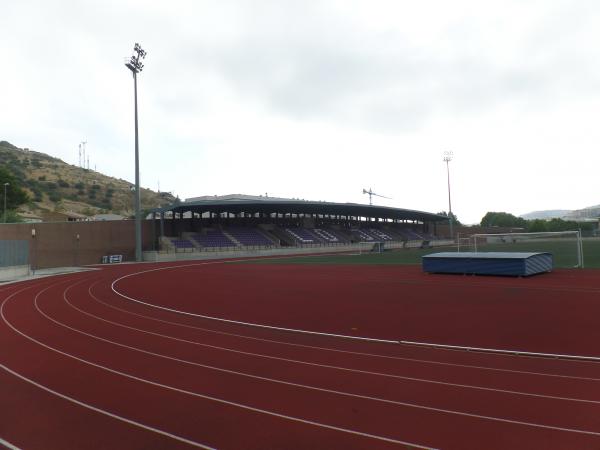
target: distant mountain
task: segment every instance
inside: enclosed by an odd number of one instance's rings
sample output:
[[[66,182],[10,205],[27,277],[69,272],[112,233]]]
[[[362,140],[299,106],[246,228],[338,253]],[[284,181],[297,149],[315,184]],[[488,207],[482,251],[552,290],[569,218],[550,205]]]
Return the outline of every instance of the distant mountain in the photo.
[[[133,216],[133,184],[127,181],[107,176],[95,171],[66,163],[61,160],[40,152],[19,148],[5,141],[0,141],[0,165],[4,166],[21,181],[21,187],[29,194],[31,201],[19,208],[18,212],[24,215],[41,215],[47,212],[75,213],[90,216],[98,214],[117,214],[125,216]],[[171,193],[161,193],[141,188],[141,209],[154,208],[172,203],[175,199]]]
[[[565,217],[565,219],[573,220],[586,219],[595,219],[600,218],[600,205],[596,205],[594,206],[588,207],[581,209],[572,211],[568,213]]]
[[[569,210],[543,210],[541,211],[536,211],[524,214],[523,213],[520,217],[527,220],[534,220],[538,219],[545,220],[549,220],[555,218],[562,218],[573,211]]]
[[[535,211],[519,216],[527,220],[534,220],[538,219],[545,220],[549,220],[554,218],[558,218],[566,220],[600,219],[600,205],[596,205],[576,210],[549,210]]]

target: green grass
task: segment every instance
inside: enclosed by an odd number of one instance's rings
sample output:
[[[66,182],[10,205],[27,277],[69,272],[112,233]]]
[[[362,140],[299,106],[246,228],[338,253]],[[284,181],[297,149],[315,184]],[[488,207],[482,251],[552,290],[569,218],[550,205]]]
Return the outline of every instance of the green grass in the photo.
[[[347,254],[342,254],[315,256],[305,256],[273,258],[248,261],[243,263],[264,264],[417,264],[421,265],[421,256],[437,252],[456,251],[455,247],[441,247],[433,249],[404,249],[388,251],[381,253]],[[553,254],[555,268],[570,268],[576,264],[576,250],[574,241],[538,241],[534,243],[525,243],[488,245],[478,248],[479,251],[530,252],[549,252]],[[600,239],[584,239],[583,244],[584,262],[585,268],[600,268]]]

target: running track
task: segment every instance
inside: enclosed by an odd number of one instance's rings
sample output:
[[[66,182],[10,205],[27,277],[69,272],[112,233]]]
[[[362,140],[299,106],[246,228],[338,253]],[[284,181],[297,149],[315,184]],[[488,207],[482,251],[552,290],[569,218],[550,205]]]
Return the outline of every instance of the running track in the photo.
[[[120,265],[99,270],[0,286],[0,447],[30,449],[166,449],[189,448],[249,449],[366,449],[409,448],[470,449],[600,449],[600,363],[592,360],[571,360],[449,350],[328,336],[324,333],[388,340],[405,340],[532,351],[599,356],[600,277],[594,271],[565,271],[524,279],[427,275],[412,267],[234,264],[213,262],[163,265]],[[311,331],[307,333],[280,330],[274,327]],[[267,325],[259,327],[230,321]]]

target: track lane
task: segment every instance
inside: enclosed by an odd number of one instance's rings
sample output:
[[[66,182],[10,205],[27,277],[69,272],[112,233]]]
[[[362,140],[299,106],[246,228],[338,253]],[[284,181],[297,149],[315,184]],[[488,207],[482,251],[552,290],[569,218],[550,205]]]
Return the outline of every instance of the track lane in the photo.
[[[159,389],[162,396],[173,394],[176,398],[160,401],[161,404],[178,405],[185,403],[189,411],[207,408],[206,402],[214,410],[216,402],[218,407],[225,407],[229,410],[226,415],[228,421],[238,424],[241,420],[238,415],[244,416],[242,421],[248,426],[258,421],[263,425],[258,428],[268,430],[268,433],[257,433],[255,427],[251,426],[252,434],[256,439],[262,434],[269,437],[271,443],[281,441],[280,446],[292,435],[298,433],[297,428],[309,425],[312,433],[307,433],[305,429],[299,434],[303,437],[297,442],[311,442],[311,448],[331,448],[330,440],[335,436],[336,445],[342,445],[347,448],[372,448],[374,439],[378,448],[383,448],[387,445],[394,444],[407,446],[407,442],[353,430],[346,429],[335,426],[302,419],[242,404],[232,401],[208,396],[204,394],[190,391],[145,378],[94,362],[89,361],[37,340],[22,331],[15,328],[13,329],[31,342],[46,350],[52,351],[68,359],[60,364],[78,366],[72,373],[86,372],[96,368],[105,371],[110,375],[104,374],[104,379],[118,377],[126,380],[126,384],[137,383],[136,389],[140,390],[140,384],[147,390],[151,390],[148,386]],[[129,400],[121,406],[128,409],[127,416],[133,415],[138,416],[144,413],[135,408],[139,408],[139,402]],[[274,430],[272,422],[265,427],[265,420],[264,415],[285,421],[282,426],[281,422]],[[223,423],[220,427],[215,428],[220,431],[220,439],[226,443],[231,440],[232,436],[228,434],[224,436]],[[63,389],[68,386],[80,390],[80,378],[75,383],[67,382]],[[212,411],[207,417],[223,420],[223,413],[216,413]],[[256,443],[256,447],[252,443],[252,448],[263,448],[265,444],[259,439]],[[134,386],[129,386],[118,391],[129,393],[134,390]],[[130,363],[134,366],[140,362],[125,359],[124,363]],[[46,338],[56,336],[53,332],[45,332]],[[267,398],[268,401],[277,403],[279,400],[275,398]],[[145,418],[147,421],[156,416],[153,414]],[[33,327],[38,330],[42,325],[38,323]],[[231,385],[225,386],[226,391],[232,389]],[[102,403],[107,399],[103,398],[96,400]],[[106,380],[110,384],[114,384],[115,380]],[[103,355],[106,359],[114,355],[114,351],[110,356]],[[81,347],[81,343],[77,343],[73,346]],[[100,354],[96,352],[95,357],[100,358]],[[64,383],[63,379],[53,381]],[[84,396],[90,393],[84,392],[80,395]],[[170,423],[179,427],[180,423]],[[191,428],[186,422],[187,428],[188,432]],[[208,427],[208,430],[213,431],[214,427]],[[118,400],[112,398],[113,403]],[[234,407],[234,414],[230,411]],[[80,367],[82,363],[87,366]],[[153,397],[157,392],[152,392]],[[142,361],[142,373],[144,365]],[[175,415],[179,419],[181,415]],[[181,398],[182,394],[186,398]]]
[[[192,339],[201,339],[203,343],[206,342],[206,336],[212,336],[227,337],[227,345],[237,342],[238,346],[243,341],[244,351],[248,349],[245,347],[249,342],[253,345],[260,343],[258,350],[272,354],[273,351],[279,352],[280,355],[285,356],[290,349],[293,349],[293,357],[297,357],[296,351],[301,354],[307,350],[309,350],[311,358],[321,358],[324,362],[331,361],[332,354],[335,355],[334,359],[339,357],[339,362],[343,362],[348,363],[349,357],[350,357],[352,365],[356,364],[365,365],[370,365],[373,360],[381,362],[384,361],[392,371],[399,361],[402,361],[401,365],[403,366],[408,363],[409,363],[404,356],[399,356],[399,358],[405,358],[399,360],[391,359],[392,364],[389,364],[388,358],[397,358],[393,355],[399,353],[397,348],[389,355],[374,356],[364,355],[355,355],[360,352],[360,350],[377,351],[388,352],[378,345],[367,345],[361,344],[358,349],[356,345],[345,343],[339,346],[342,348],[324,350],[317,347],[324,345],[324,344],[337,346],[337,343],[335,344],[321,340],[312,338],[308,339],[303,338],[297,340],[288,334],[282,333],[274,333],[276,336],[270,336],[271,338],[275,337],[277,339],[266,339],[262,341],[258,341],[258,339],[264,339],[264,337],[260,337],[262,333],[256,333],[256,336],[247,336],[241,337],[219,334],[217,333],[227,333],[237,328],[237,332],[241,330],[241,328],[228,326],[218,330],[213,330],[210,332],[200,331],[196,329],[201,325],[206,325],[205,321],[182,320],[184,326],[170,324],[160,323],[161,331],[171,332],[179,336],[183,328],[185,330],[184,337],[190,337],[186,333],[190,331],[193,333]],[[553,448],[552,445],[557,445],[564,441],[564,438],[562,439],[552,433],[547,433],[534,433],[535,436],[519,433],[521,437],[521,440],[517,439],[510,441],[511,445],[511,448],[524,448],[525,443],[530,442],[540,443],[547,441],[551,446],[547,448]],[[417,423],[424,420],[431,428],[436,430],[436,434],[446,438],[456,432],[456,429],[460,429],[460,421],[456,421],[448,420],[440,425],[439,427],[435,427],[436,422],[426,416],[421,416],[414,422]],[[93,307],[94,304],[98,305],[99,303],[90,296],[85,297],[81,296],[81,293],[74,288],[73,292],[78,294],[73,299],[73,303],[78,305],[84,307],[86,312],[90,311],[87,307]],[[178,317],[171,314],[167,315],[162,315],[157,315],[151,319],[140,317],[138,317],[134,320],[139,320],[138,325],[146,326],[151,323],[155,326],[157,325],[157,320],[155,319],[162,320],[168,319],[181,321],[181,317]],[[76,315],[69,315],[72,313],[67,313],[65,309],[59,309],[52,312],[59,312],[59,318],[64,319],[73,320],[72,324],[84,327],[92,326],[87,322]],[[424,352],[414,351],[414,349],[404,349],[411,353],[416,352],[411,356],[422,357],[425,355],[430,355],[451,354],[447,352]],[[102,301],[115,303],[110,306],[125,307],[126,305],[121,302],[117,302],[115,298],[104,297],[101,293],[102,289],[99,289],[96,295],[103,296]],[[539,377],[548,375],[552,378],[565,381],[567,383],[571,383],[574,379],[566,378],[561,378],[563,375],[557,374],[548,374],[540,372],[540,375],[528,375],[530,376]],[[484,426],[473,432],[473,437],[478,436],[482,430],[481,437],[484,437],[486,432],[489,433],[494,431],[484,425]],[[576,442],[583,448],[593,448],[592,446],[594,441],[585,440],[581,441],[575,441],[571,440],[568,442],[572,443]],[[268,368],[266,367],[262,369],[275,374],[278,370],[281,372],[289,372],[291,369],[281,368]],[[114,334],[115,330],[101,329],[95,331],[109,336]],[[150,345],[151,348],[157,345],[162,347],[162,343],[151,341],[149,342],[145,339],[143,339],[144,345]],[[118,336],[118,332],[115,338],[119,337],[126,340],[129,343],[131,339],[138,340],[137,336],[135,338],[128,334],[123,336]],[[210,358],[218,363],[218,362],[223,363],[223,357],[216,354],[213,354]],[[489,358],[488,355],[484,355],[482,360],[493,361],[503,361],[507,358]],[[469,360],[468,362],[473,362],[473,360],[480,360],[481,355],[467,355]],[[444,361],[428,361],[428,362],[421,363],[427,365],[446,364]],[[272,342],[284,337],[295,342],[288,343]],[[317,375],[312,375],[308,372],[300,375],[303,377],[319,379]],[[137,313],[143,312],[145,314],[154,314],[151,310],[140,308],[142,309],[137,309]],[[131,314],[124,314],[122,311],[118,314],[122,314],[121,319],[131,320]],[[171,353],[175,346],[169,345],[164,347],[166,352]],[[420,434],[430,439],[430,433],[425,430],[421,430]],[[410,426],[410,418],[405,421],[402,416],[397,416],[397,418],[402,417],[401,419],[402,423]],[[202,352],[202,361],[206,363],[205,357],[210,354],[207,352]],[[111,308],[104,307],[104,312],[103,314],[112,309],[113,314],[117,311]],[[186,355],[189,351],[180,349],[176,351],[183,351],[182,356],[188,357]],[[54,305],[54,300],[50,298],[44,300],[50,300],[48,304]],[[390,389],[393,395],[397,395],[397,389]],[[505,372],[514,376],[521,376],[513,372]],[[567,367],[574,367],[564,365],[559,369],[562,371]],[[241,365],[242,368],[247,366],[251,363],[247,362]],[[593,380],[578,380],[581,381],[595,383]],[[420,392],[419,396],[423,396],[428,395],[424,392]],[[496,375],[496,372],[502,373],[502,369],[492,372]],[[508,443],[499,441],[498,444],[504,445]],[[87,287],[88,290],[91,291],[91,283]],[[46,303],[41,303],[42,307],[48,306]],[[479,370],[488,370],[491,368],[480,368]],[[551,361],[549,365],[554,365],[556,362]],[[98,313],[102,312],[99,310],[93,310],[94,312]],[[349,380],[344,380],[344,382],[351,384]],[[312,345],[312,348],[306,348],[311,346],[311,344],[320,344],[318,345]],[[466,358],[462,354],[459,359]],[[584,365],[582,368],[577,370],[584,371]],[[228,359],[227,364],[233,364]],[[413,361],[412,364],[418,364],[417,361]],[[145,363],[146,366],[150,366],[150,363]],[[185,327],[196,327],[193,329],[187,328]],[[82,282],[82,287],[86,288],[86,287]],[[194,356],[194,352],[191,352],[191,356]],[[407,389],[410,391],[414,391],[414,389]],[[155,328],[150,328],[150,330],[155,330]],[[222,341],[220,345],[225,345]],[[282,348],[287,349],[282,352]],[[454,355],[449,359],[454,359]],[[234,361],[236,365],[240,363]],[[359,351],[353,351],[352,349],[359,350]],[[445,367],[454,367],[452,366],[442,366]],[[429,396],[433,393],[429,392]],[[452,442],[452,438],[451,440],[446,442]],[[505,369],[510,371],[512,369]],[[564,375],[566,377],[571,375]],[[288,352],[287,356],[290,356]],[[356,362],[353,358],[356,358]],[[248,332],[247,328],[245,331]],[[219,343],[217,339],[217,344]],[[587,414],[582,415],[587,416]],[[523,436],[525,436],[524,441]],[[561,448],[557,446],[556,448]],[[97,357],[98,355],[93,356]]]
[[[333,356],[342,356],[339,362],[332,358],[331,349],[322,347],[311,347],[312,352],[307,353],[307,346],[295,345],[285,348],[286,352],[274,352],[270,345],[266,347],[270,349],[265,354],[264,341],[260,341],[263,348],[248,349],[246,345],[240,348],[240,342],[217,345],[218,342],[208,343],[205,337],[201,338],[193,335],[188,337],[176,332],[177,328],[169,330],[162,327],[157,331],[151,331],[156,329],[156,322],[161,320],[152,318],[151,323],[139,323],[136,319],[132,325],[126,325],[132,322],[121,317],[112,320],[101,316],[110,314],[115,307],[99,299],[88,289],[90,296],[97,302],[111,309],[107,310],[95,308],[93,303],[88,302],[86,306],[95,310],[95,314],[88,311],[79,310],[84,314],[117,326],[124,327],[142,333],[158,336],[178,342],[235,353],[248,354],[252,356],[311,366],[321,366],[349,372],[356,371],[379,376],[434,383],[469,383],[469,381],[462,380],[455,381],[451,380],[453,374],[444,373],[443,380],[431,376],[431,369],[429,378],[420,378],[416,375],[402,373],[397,369],[402,368],[402,372],[406,371],[406,362],[413,363],[424,361],[414,361],[402,358],[367,359],[363,357],[376,355],[355,354],[337,350],[333,350]],[[525,378],[525,386],[530,388],[535,377],[548,375],[560,383],[558,390],[554,395],[565,395],[565,388],[572,387],[574,379],[567,376],[555,376],[539,373],[533,374],[529,373],[525,374],[534,376],[528,380],[521,371],[517,373],[498,371],[502,374],[508,373],[513,384],[517,375],[521,378]],[[594,402],[598,400],[590,399],[589,395],[594,393],[598,385],[592,382],[599,382],[600,379],[585,379],[583,383],[578,383],[579,394],[572,394],[587,398],[582,401]],[[467,379],[472,378],[473,382],[466,386],[473,388],[477,388],[476,380],[481,380],[480,367],[466,367],[475,370]],[[482,390],[489,389],[515,389],[514,385],[509,384],[504,386],[493,385],[496,380],[490,379],[489,381],[492,386],[481,386]],[[533,395],[552,396],[552,391],[535,393],[526,391],[520,391],[525,395],[529,394]],[[128,319],[140,317],[138,313],[131,313]],[[299,348],[302,350],[303,354],[293,351]],[[310,361],[306,360],[306,354],[310,355]],[[468,373],[463,370],[463,378]],[[389,362],[395,362],[394,367]],[[172,321],[169,325],[176,325]],[[116,308],[123,313],[124,310]],[[189,328],[188,324],[183,328]],[[267,344],[273,344],[270,340]],[[460,369],[466,368],[460,365]],[[219,334],[220,339],[223,334]],[[255,353],[259,351],[264,353]]]
[[[46,449],[50,446],[54,448],[83,448],[96,449],[109,448],[117,442],[124,448],[192,448],[189,444],[175,436],[116,415],[54,390],[45,385],[48,375],[52,378],[56,369],[55,362],[45,355],[36,356],[35,352],[23,344],[23,339],[7,326],[4,320],[0,323],[0,342],[6,345],[3,349],[0,361],[0,396],[2,400],[0,411],[0,435],[10,439],[14,445],[24,449]],[[28,291],[43,290],[53,282],[45,279],[18,284],[11,294],[3,297],[0,302],[0,310],[3,314],[5,304]],[[62,373],[60,364],[57,369]]]
[[[479,386],[475,384],[460,384],[447,381],[432,379],[431,373],[428,378],[417,378],[399,374],[396,366],[394,371],[390,366],[387,372],[377,372],[371,367],[358,368],[350,366],[348,358],[344,362],[345,366],[334,366],[331,361],[316,362],[305,359],[291,359],[295,356],[277,356],[241,350],[231,347],[226,347],[209,344],[188,338],[177,337],[152,331],[129,325],[102,317],[89,311],[90,306],[94,307],[94,302],[87,302],[83,307],[87,307],[88,311],[82,309],[65,297],[67,304],[83,314],[94,319],[119,328],[123,328],[155,338],[168,339],[174,345],[181,344],[190,345],[204,349],[222,351],[252,358],[265,358],[276,362],[283,366],[287,364],[298,364],[310,368],[319,368],[329,370],[341,371],[340,375],[345,375],[349,376],[357,374],[367,376],[390,378],[407,382],[415,382],[477,390],[497,392],[529,397],[552,398],[558,400],[587,403],[599,404],[600,400],[590,398],[590,383],[581,383],[579,395],[583,398],[566,397],[564,392],[559,389],[554,393],[537,393],[529,391],[513,391],[489,386]],[[212,359],[218,362],[222,361],[223,355],[218,353]],[[82,297],[77,297],[79,305],[83,302]],[[276,372],[272,367],[268,369],[272,373]],[[205,352],[204,360],[205,362],[207,357]],[[73,320],[77,322],[77,316]],[[565,387],[564,381],[561,387]],[[93,296],[90,291],[91,296],[97,301]]]

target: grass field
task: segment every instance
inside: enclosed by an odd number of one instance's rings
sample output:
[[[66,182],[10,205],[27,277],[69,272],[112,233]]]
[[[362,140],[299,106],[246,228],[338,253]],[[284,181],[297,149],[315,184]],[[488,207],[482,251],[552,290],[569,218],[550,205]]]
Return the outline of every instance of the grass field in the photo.
[[[437,249],[403,249],[387,251],[380,253],[373,253],[353,254],[349,253],[277,258],[248,261],[248,263],[267,264],[280,263],[291,264],[421,264],[421,257],[428,254],[446,251],[455,251],[457,247],[441,247]],[[575,242],[571,240],[561,240],[555,241],[545,240],[533,242],[509,244],[489,244],[478,248],[479,251],[543,252],[553,253],[554,258],[554,266],[558,268],[573,268],[577,262]],[[584,239],[583,244],[584,264],[585,268],[600,268],[600,239]],[[463,251],[472,251],[468,247]]]

